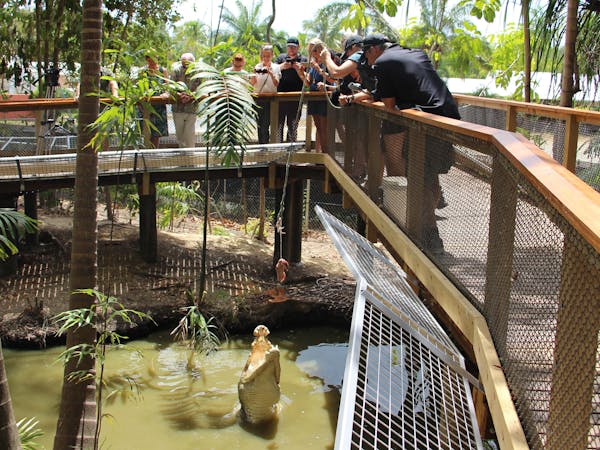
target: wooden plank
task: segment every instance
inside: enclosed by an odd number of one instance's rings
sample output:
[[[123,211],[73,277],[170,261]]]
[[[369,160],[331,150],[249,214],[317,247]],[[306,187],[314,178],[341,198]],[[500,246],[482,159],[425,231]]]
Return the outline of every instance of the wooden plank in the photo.
[[[490,413],[493,421],[497,439],[502,450],[523,449],[528,449],[529,447],[508,387],[504,373],[484,318],[480,315],[474,322],[474,333],[472,337],[472,341],[480,374],[480,379],[483,384]]]

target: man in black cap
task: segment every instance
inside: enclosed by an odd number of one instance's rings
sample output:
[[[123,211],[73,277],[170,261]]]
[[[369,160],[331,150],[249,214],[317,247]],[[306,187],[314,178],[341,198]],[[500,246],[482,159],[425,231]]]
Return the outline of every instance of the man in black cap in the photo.
[[[276,58],[275,63],[279,64],[281,71],[281,76],[277,90],[279,92],[299,92],[303,89],[305,72],[303,63],[307,64],[307,59],[299,53],[299,43],[298,39],[294,37],[289,37],[286,44],[287,51]],[[286,142],[295,142],[297,139],[297,129],[298,125],[297,114],[298,108],[302,106],[295,102],[279,102],[279,116],[278,131],[279,141],[283,142],[283,130],[287,121],[287,129]]]
[[[460,119],[457,105],[443,80],[439,77],[427,55],[422,50],[405,48],[397,44],[393,44],[383,35],[375,33],[366,37],[363,42],[363,51],[368,63],[372,66],[377,83],[375,98],[380,99],[389,110],[413,108],[454,119]],[[425,194],[422,219],[423,224],[422,237],[424,246],[432,251],[443,251],[443,243],[439,235],[435,214],[441,194],[438,173],[447,173],[451,167],[450,151],[452,147],[451,143],[427,135],[425,146]],[[406,175],[407,148],[405,149],[406,130],[399,126],[390,122],[383,122],[382,129],[387,175]]]
[[[375,81],[371,70],[363,56],[362,45],[363,47],[363,39],[361,35],[353,34],[348,37],[344,42],[344,52],[342,56],[342,63],[339,65],[335,62],[330,52],[325,48],[321,51],[321,57],[325,64],[329,75],[333,78],[342,79],[350,75],[355,71],[358,71],[362,86],[366,89],[371,90],[375,90]]]

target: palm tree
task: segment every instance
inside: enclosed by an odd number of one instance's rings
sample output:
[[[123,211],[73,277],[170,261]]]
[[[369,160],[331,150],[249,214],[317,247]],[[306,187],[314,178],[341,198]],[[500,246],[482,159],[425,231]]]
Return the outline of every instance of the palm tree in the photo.
[[[12,405],[7,376],[6,375],[1,340],[0,343],[0,416],[3,420],[0,423],[0,448],[10,450],[17,450],[21,449],[21,445]],[[0,261],[3,261],[12,255],[16,254],[18,250],[14,243],[18,241],[19,237],[20,231],[33,232],[37,229],[37,222],[20,213],[10,209],[1,208],[0,211]]]
[[[88,145],[93,137],[93,131],[89,126],[97,119],[99,107],[99,90],[102,35],[102,0],[83,0],[83,20],[81,44],[81,92],[79,103],[78,146],[76,163],[75,198],[72,240],[69,309],[90,308],[95,298],[81,293],[81,290],[95,288],[97,280],[97,224],[96,220],[98,175],[97,164],[97,154],[92,146]],[[77,448],[98,448],[95,437],[96,425],[95,377],[91,376],[76,380],[73,376],[78,370],[94,374],[94,359],[85,355],[80,361],[74,358],[65,364],[62,392],[54,446],[58,450]],[[67,332],[67,348],[82,344],[95,345],[96,329],[92,325]]]
[[[0,424],[0,448],[11,450],[20,450],[21,448],[17,427],[13,411],[8,382],[5,370],[4,361],[2,350],[2,345],[0,340],[0,415],[4,420]]]
[[[302,22],[303,28],[307,35],[316,37],[320,39],[328,45],[337,44],[341,42],[343,25],[342,27],[342,17],[327,17],[326,15],[317,13],[314,20],[306,20]]]
[[[248,9],[241,0],[236,0],[235,3],[238,13],[234,12],[227,8],[223,8],[223,13],[221,19],[230,29],[232,33],[233,39],[236,45],[246,48],[257,48],[266,40],[266,29],[270,18],[260,18],[260,11],[262,7],[262,1],[253,2]]]

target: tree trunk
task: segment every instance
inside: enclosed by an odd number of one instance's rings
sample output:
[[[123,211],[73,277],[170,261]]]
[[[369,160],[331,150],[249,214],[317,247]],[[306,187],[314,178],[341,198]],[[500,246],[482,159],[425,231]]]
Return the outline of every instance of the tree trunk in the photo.
[[[276,0],[272,0],[272,14],[269,19],[266,30],[266,42],[271,42],[271,29],[276,17]]]
[[[561,89],[560,106],[569,107],[573,107],[573,97],[575,93],[574,88],[575,84],[574,80],[576,63],[576,43],[578,31],[577,20],[578,6],[579,0],[568,0],[567,7],[567,17],[565,39],[564,58]]]
[[[21,448],[18,432],[14,416],[10,394],[4,364],[1,341],[0,342],[0,448],[10,450],[20,450]]]
[[[529,9],[529,0],[522,0],[523,31],[524,35],[524,102],[531,102],[531,41]]]
[[[88,145],[94,132],[87,127],[98,117],[99,97],[88,93],[99,93],[99,87],[102,35],[102,0],[83,0],[83,20],[81,44],[81,90],[79,105],[78,146],[76,165],[75,194],[70,279],[70,292],[80,289],[96,288],[97,278],[97,223],[96,219],[98,174],[97,169],[97,153]],[[96,449],[95,437],[96,425],[95,376],[88,377],[81,381],[69,380],[69,376],[74,370],[85,371],[95,375],[93,358],[85,358],[78,364],[75,359],[65,365],[62,394],[54,446],[54,450],[63,450],[75,448]],[[90,326],[85,328],[81,328],[67,334],[67,348],[79,344],[95,344],[96,330]],[[71,293],[69,300],[69,309],[90,307],[95,298],[91,296]]]

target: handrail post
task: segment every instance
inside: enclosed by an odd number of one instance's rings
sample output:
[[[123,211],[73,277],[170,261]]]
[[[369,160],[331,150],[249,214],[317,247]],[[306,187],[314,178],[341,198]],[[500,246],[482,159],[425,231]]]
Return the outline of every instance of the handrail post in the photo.
[[[508,321],[512,280],[512,274],[518,186],[516,180],[504,166],[498,155],[493,160],[490,203],[490,215],[486,269],[485,297],[484,310],[499,354],[506,355],[506,341],[508,330]]]
[[[516,132],[517,128],[517,111],[515,107],[516,106],[509,105],[507,110],[506,113],[506,130],[512,132]]]
[[[422,241],[424,224],[423,210],[425,202],[426,180],[425,181],[426,172],[425,168],[426,164],[425,156],[426,140],[426,136],[422,129],[411,127],[408,132],[408,143],[409,149],[408,153],[407,174],[407,227],[410,236],[418,241]]]
[[[381,150],[380,140],[381,120],[373,115],[369,115],[368,118],[366,131],[368,136],[367,143],[368,164],[367,169],[368,173],[367,190],[369,197],[374,200],[377,200],[379,188],[381,184],[383,169],[383,156]]]
[[[576,168],[576,162],[577,148],[579,129],[579,122],[574,115],[569,115],[566,120],[565,125],[564,154],[563,152],[563,165],[572,172],[575,172]]]
[[[275,143],[279,142],[279,100],[277,96],[273,96],[269,99],[270,105],[270,126],[269,143]]]

